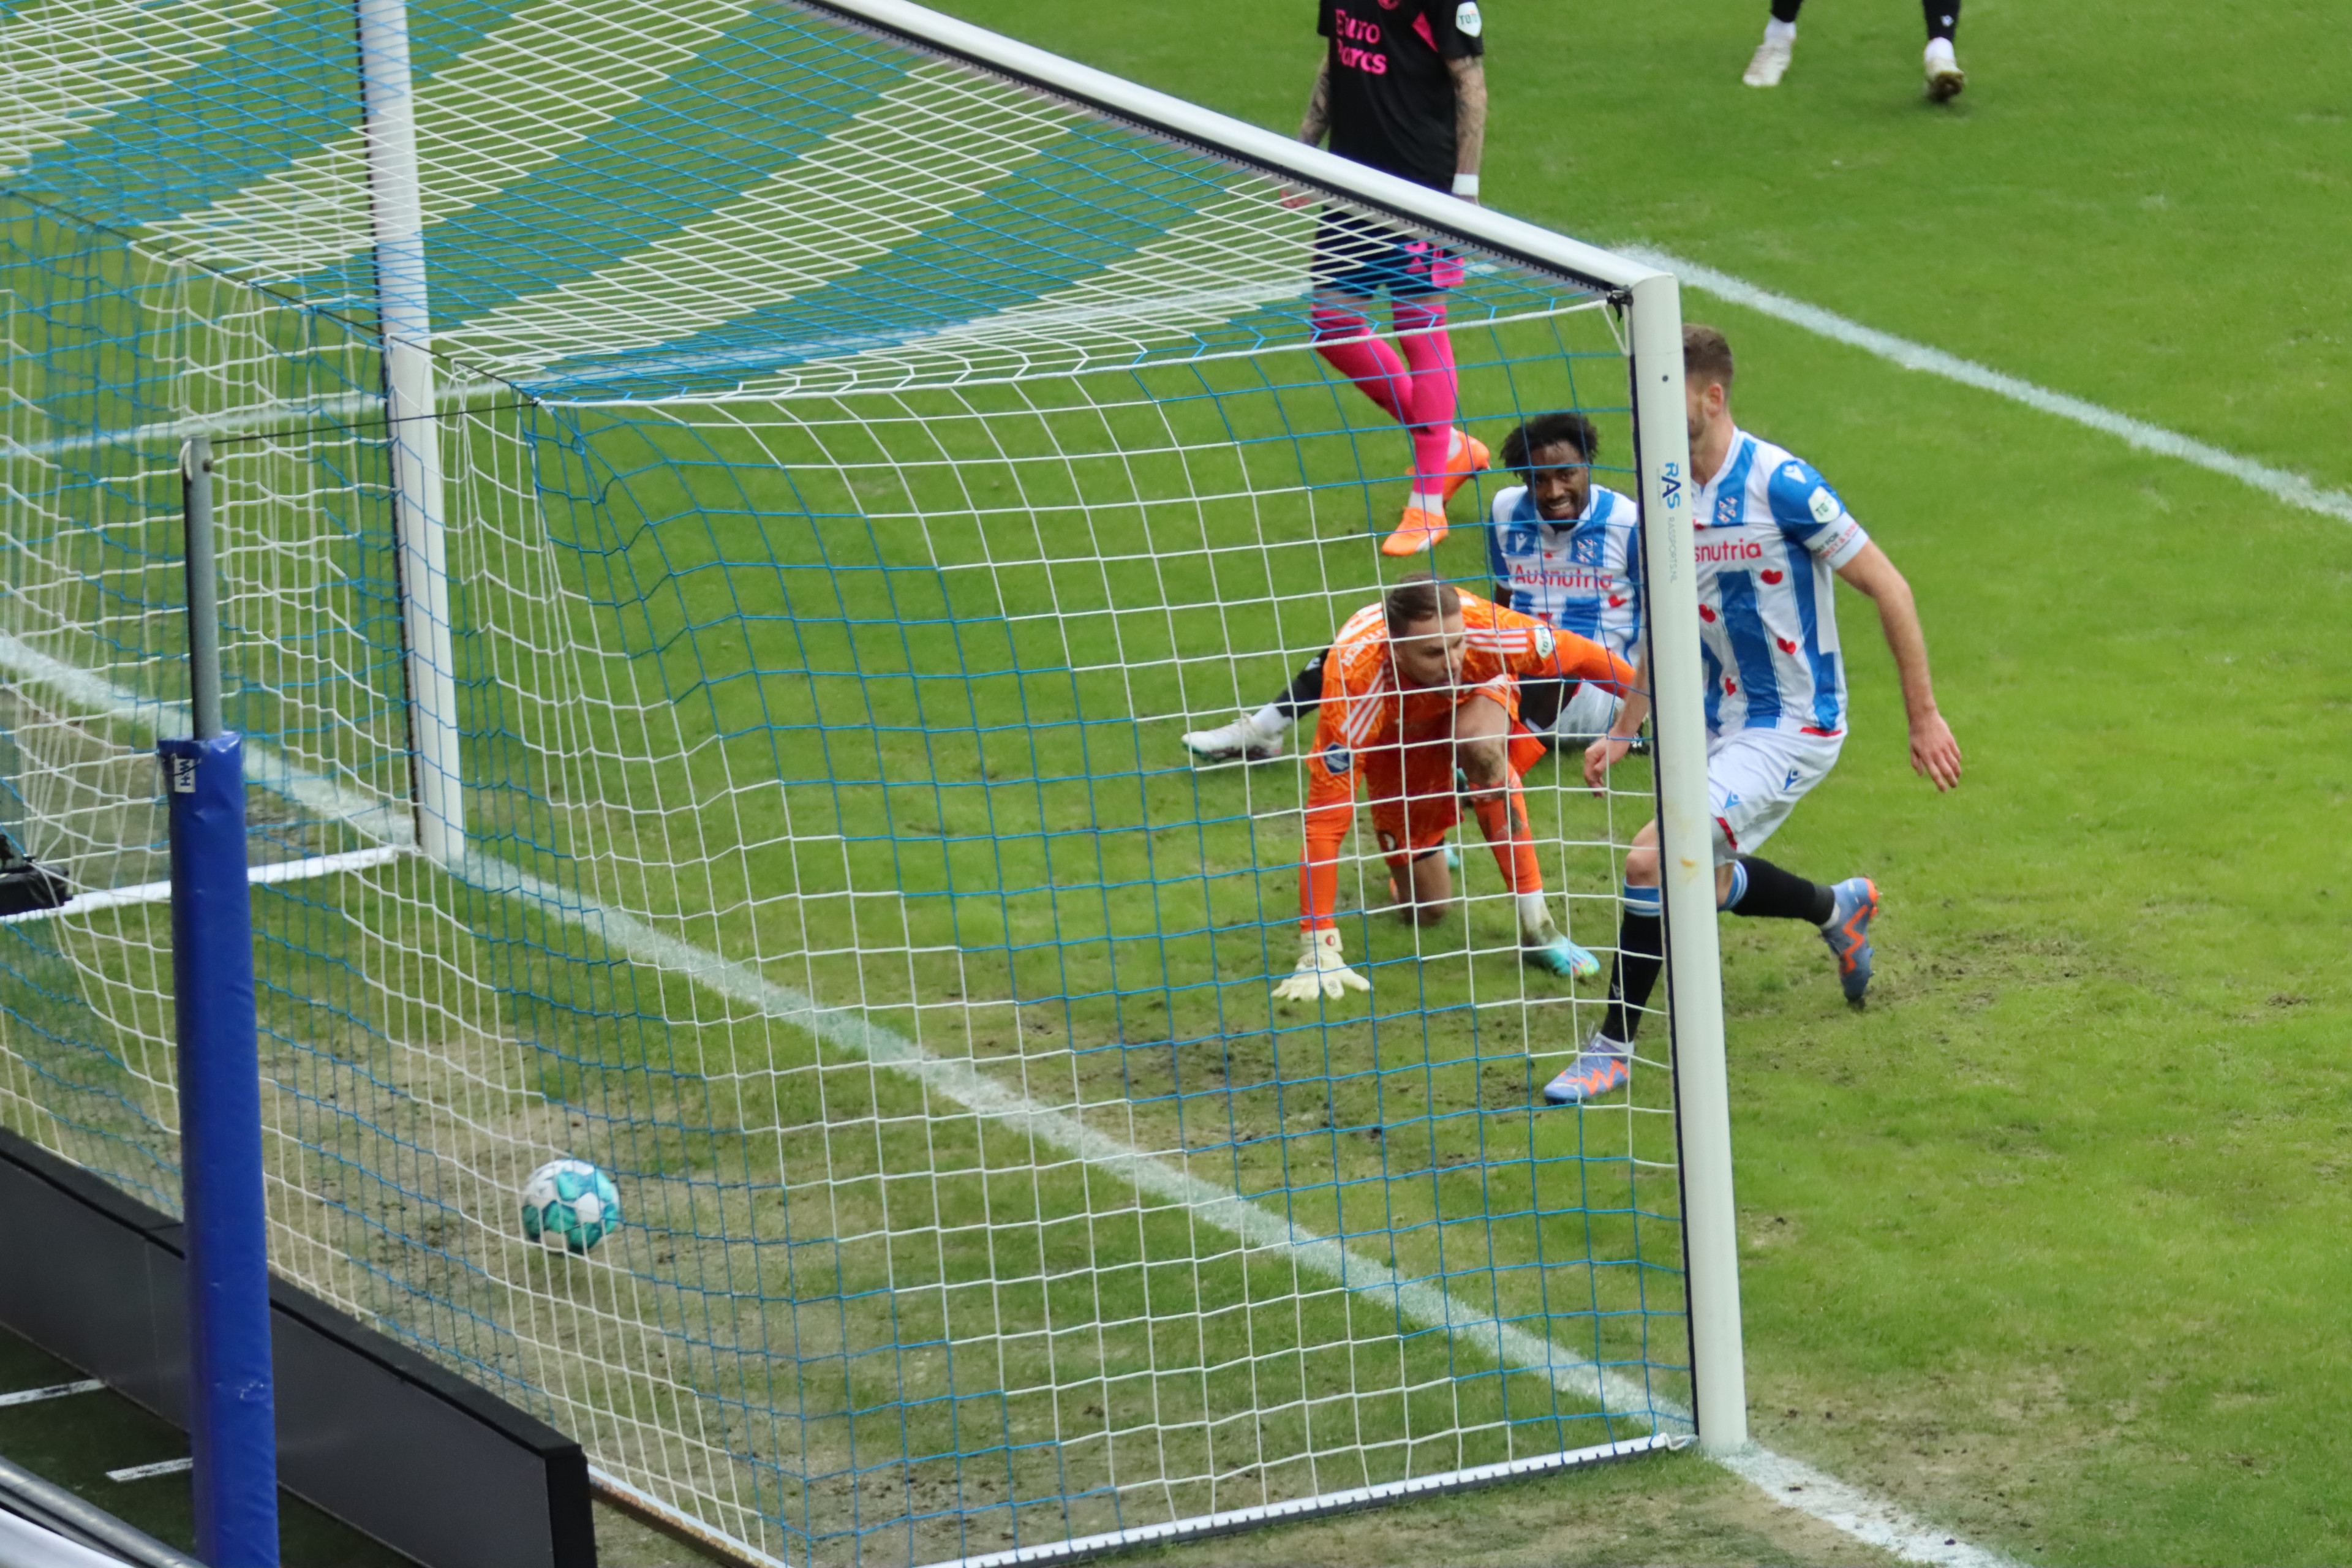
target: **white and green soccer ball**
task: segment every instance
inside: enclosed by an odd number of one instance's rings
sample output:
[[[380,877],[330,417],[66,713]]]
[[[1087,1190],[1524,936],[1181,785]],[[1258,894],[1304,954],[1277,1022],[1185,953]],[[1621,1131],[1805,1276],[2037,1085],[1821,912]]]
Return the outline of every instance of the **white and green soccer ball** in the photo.
[[[622,1211],[617,1191],[610,1178],[593,1163],[574,1159],[560,1159],[544,1164],[530,1174],[522,1190],[522,1222],[526,1237],[551,1248],[584,1255],[622,1222]]]

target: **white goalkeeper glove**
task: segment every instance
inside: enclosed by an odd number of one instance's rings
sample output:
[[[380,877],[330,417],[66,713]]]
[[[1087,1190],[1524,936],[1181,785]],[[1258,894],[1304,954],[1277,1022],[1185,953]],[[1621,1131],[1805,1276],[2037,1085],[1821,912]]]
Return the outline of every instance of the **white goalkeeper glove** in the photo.
[[[1343,960],[1340,935],[1335,928],[1302,933],[1302,952],[1293,974],[1275,987],[1276,998],[1287,1001],[1310,1001],[1318,995],[1337,1001],[1347,990],[1370,991],[1370,983],[1352,970]]]

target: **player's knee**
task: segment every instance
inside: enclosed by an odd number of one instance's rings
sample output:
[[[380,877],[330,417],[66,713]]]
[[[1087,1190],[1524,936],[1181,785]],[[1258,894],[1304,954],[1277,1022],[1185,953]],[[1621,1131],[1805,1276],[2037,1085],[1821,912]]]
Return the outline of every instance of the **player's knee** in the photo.
[[[1648,846],[1637,845],[1628,850],[1624,864],[1624,877],[1628,886],[1656,889],[1660,882],[1660,862],[1656,848]]]

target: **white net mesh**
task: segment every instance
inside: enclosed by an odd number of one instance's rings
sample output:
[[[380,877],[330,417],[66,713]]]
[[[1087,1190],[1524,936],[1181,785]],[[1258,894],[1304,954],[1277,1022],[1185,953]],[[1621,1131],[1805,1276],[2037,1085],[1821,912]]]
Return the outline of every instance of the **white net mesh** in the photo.
[[[1342,859],[1341,929],[1372,994],[1323,1009],[1271,997],[1295,955],[1302,764],[1194,768],[1179,737],[1264,702],[1384,583],[1376,543],[1403,499],[1406,440],[1311,351],[1306,276],[1319,215],[1250,168],[803,10],[416,6],[419,142],[446,411],[431,431],[444,470],[468,847],[447,866],[414,852],[409,708],[350,30],[331,8],[191,13],[192,46],[91,132],[119,79],[25,115],[7,202],[9,595],[0,604],[7,828],[84,895],[68,912],[0,928],[0,1121],[175,1207],[168,919],[151,744],[184,724],[176,445],[188,428],[215,431],[229,721],[248,742],[276,1267],[579,1436],[602,1471],[780,1560],[920,1562],[1201,1516],[1688,1427],[1671,1082],[1647,1059],[1625,1097],[1547,1114],[1536,1094],[1595,1019],[1601,988],[1524,967],[1511,896],[1473,832],[1452,916],[1418,929],[1385,917],[1387,868],[1361,826]],[[1609,303],[1583,283],[1468,248],[1451,312],[1464,426],[1490,440],[1539,411],[1582,408],[1602,433],[1598,480],[1631,491],[1623,353]],[[1639,763],[1597,799],[1550,762],[1526,781],[1553,918],[1589,948],[1614,940],[1619,847],[1649,811]],[[560,1154],[593,1160],[615,1179],[626,1223],[584,1258],[528,1246],[516,1218],[523,1175]],[[114,49],[114,13],[92,5],[0,20],[13,60]],[[1458,525],[1437,566],[1488,593],[1484,530]]]

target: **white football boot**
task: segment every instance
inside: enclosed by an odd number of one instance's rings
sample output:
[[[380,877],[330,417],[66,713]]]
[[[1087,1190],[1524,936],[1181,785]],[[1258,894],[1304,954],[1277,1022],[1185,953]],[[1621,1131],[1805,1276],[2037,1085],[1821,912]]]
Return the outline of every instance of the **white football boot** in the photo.
[[[1256,762],[1272,760],[1286,754],[1286,743],[1283,734],[1266,735],[1247,715],[1230,723],[1206,731],[1185,733],[1181,742],[1196,760],[1202,763]]]
[[[1958,64],[1953,46],[1948,39],[1937,38],[1929,40],[1925,54],[1926,91],[1929,100],[1937,103],[1948,102],[1960,94],[1965,85],[1965,75]]]
[[[1780,84],[1791,61],[1794,37],[1776,38],[1769,28],[1767,35],[1757,49],[1743,76],[1743,82],[1749,87],[1770,88]]]

